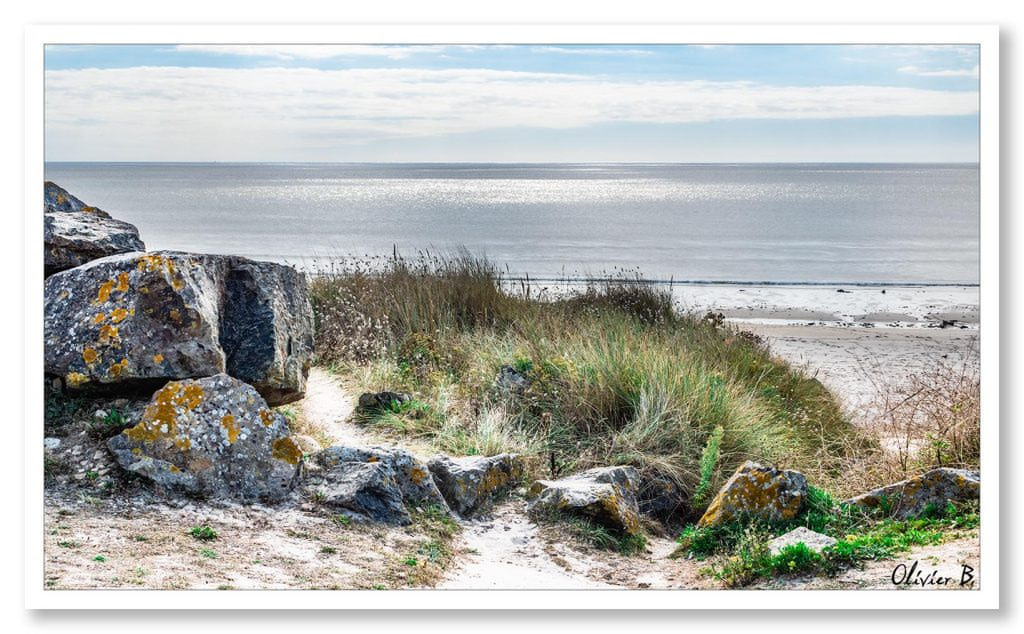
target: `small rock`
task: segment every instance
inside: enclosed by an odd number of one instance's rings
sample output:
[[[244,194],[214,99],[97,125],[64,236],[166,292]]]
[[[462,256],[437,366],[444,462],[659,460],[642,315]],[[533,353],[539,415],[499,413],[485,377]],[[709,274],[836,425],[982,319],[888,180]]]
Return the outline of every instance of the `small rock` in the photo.
[[[106,418],[108,414],[105,410],[99,409],[94,414],[94,418],[99,419],[101,420]]]
[[[321,450],[322,448],[319,442],[313,437],[306,435],[293,435],[293,439],[304,454],[312,454]]]
[[[627,534],[637,534],[642,531],[636,495],[638,490],[640,477],[636,469],[630,466],[617,466],[592,469],[563,479],[551,481],[537,480],[528,492],[532,499],[528,505],[528,512],[543,510],[568,513],[585,516],[605,526]]]
[[[383,391],[376,393],[365,393],[361,394],[358,400],[358,407],[364,410],[373,410],[393,408],[397,404],[408,402],[412,400],[412,395],[400,392]]]
[[[771,555],[776,555],[787,546],[799,543],[805,544],[808,548],[814,552],[819,553],[825,548],[836,544],[837,540],[827,535],[822,534],[801,526],[769,541],[768,544]]]
[[[511,366],[507,365],[503,365],[500,369],[496,381],[497,386],[502,389],[517,394],[523,394],[530,384],[530,381],[521,373]]]
[[[54,437],[45,437],[44,440],[44,448],[50,450],[54,450],[60,447],[61,443],[61,439]]]

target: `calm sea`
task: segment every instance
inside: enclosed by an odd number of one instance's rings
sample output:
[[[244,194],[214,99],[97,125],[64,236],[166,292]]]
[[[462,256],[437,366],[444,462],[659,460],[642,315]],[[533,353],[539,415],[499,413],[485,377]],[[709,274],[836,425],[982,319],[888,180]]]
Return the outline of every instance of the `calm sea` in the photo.
[[[148,248],[236,254],[302,264],[336,257],[448,250],[462,245],[518,272],[537,277],[575,276],[639,268],[647,278],[704,281],[819,283],[883,283],[972,284],[979,279],[979,185],[977,165],[921,164],[236,164],[47,163],[45,175],[80,198],[138,226]]]

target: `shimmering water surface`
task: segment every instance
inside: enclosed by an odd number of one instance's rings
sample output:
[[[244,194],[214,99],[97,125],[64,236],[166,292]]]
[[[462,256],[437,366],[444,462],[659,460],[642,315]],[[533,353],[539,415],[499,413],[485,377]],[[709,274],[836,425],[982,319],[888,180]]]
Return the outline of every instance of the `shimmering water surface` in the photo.
[[[405,253],[465,246],[519,272],[536,277],[595,274],[619,268],[639,268],[648,278],[684,280],[820,283],[977,283],[979,275],[979,189],[977,165],[913,164],[749,164],[727,165],[631,164],[180,164],[47,163],[45,175],[85,201],[138,226],[148,248],[237,254],[300,264],[342,256]]]

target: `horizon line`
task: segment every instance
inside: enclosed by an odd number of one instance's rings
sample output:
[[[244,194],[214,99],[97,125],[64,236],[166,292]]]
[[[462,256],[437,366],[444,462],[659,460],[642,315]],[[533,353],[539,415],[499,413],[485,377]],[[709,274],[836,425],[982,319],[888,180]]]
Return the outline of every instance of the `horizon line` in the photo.
[[[211,160],[183,161],[111,160],[44,160],[44,164],[69,163],[92,164],[96,163],[111,164],[225,164],[232,165],[281,164],[307,165],[312,164],[337,165],[788,165],[806,165],[827,164],[850,165],[981,165],[979,160],[969,161],[855,161],[851,160],[837,161],[717,161],[706,162],[696,161],[441,161],[281,161],[277,160],[257,161]]]

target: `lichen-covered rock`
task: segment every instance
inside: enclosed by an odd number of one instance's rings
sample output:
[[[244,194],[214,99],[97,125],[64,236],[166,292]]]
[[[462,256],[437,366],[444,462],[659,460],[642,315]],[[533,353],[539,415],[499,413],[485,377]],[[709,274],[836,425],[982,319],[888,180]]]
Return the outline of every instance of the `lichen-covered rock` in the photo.
[[[837,540],[829,536],[811,530],[805,527],[801,526],[769,541],[768,544],[769,550],[772,555],[776,555],[780,553],[782,549],[788,546],[802,543],[809,549],[814,552],[819,553],[825,548],[836,544]]]
[[[83,213],[106,219],[112,218],[109,214],[100,209],[88,205],[68,192],[58,185],[47,180],[44,184],[44,213]]]
[[[556,512],[584,516],[614,530],[628,534],[637,534],[642,531],[636,496],[640,479],[635,467],[620,466],[596,468],[565,478],[553,481],[539,480],[530,487],[528,509],[531,513],[542,512]]]
[[[948,503],[960,503],[979,498],[980,492],[980,472],[960,469],[944,468],[936,468],[922,475],[879,488],[845,501],[845,504],[872,509],[877,508],[887,509],[892,517],[903,519],[917,517],[929,510],[944,510]]]
[[[46,276],[106,256],[135,251],[145,251],[145,246],[139,237],[138,229],[129,223],[111,218],[109,214],[97,208],[89,206],[52,182],[46,182],[44,189],[44,271]]]
[[[93,260],[111,255],[136,251],[144,251],[145,247],[135,226],[129,223],[92,214],[82,213],[53,213],[44,215],[44,274],[48,276],[60,271],[72,268]]]
[[[333,446],[325,449],[314,455],[314,462],[318,470],[310,473],[309,484],[315,488],[324,485],[330,486],[333,481],[347,473],[353,464],[377,463],[386,466],[398,487],[403,501],[408,505],[421,508],[428,506],[436,506],[446,513],[450,512],[448,505],[436,485],[427,465],[407,451],[396,447],[383,447],[377,446],[365,447]]]
[[[200,379],[169,382],[154,394],[138,424],[109,439],[106,444],[122,467],[147,478],[163,487],[214,497],[253,501],[279,501],[297,485],[303,453],[289,435],[286,418],[270,409],[254,388],[223,373]]]
[[[428,467],[438,488],[451,508],[463,517],[468,516],[479,510],[483,504],[520,481],[523,475],[523,462],[517,454],[500,454],[493,456],[469,456],[456,458],[445,456],[435,456],[428,461]]]
[[[305,277],[290,267],[237,257],[170,252],[132,253],[105,257],[48,277],[45,283],[44,308],[45,371],[61,377],[70,389],[113,392],[155,388],[170,379],[196,378],[225,372],[254,386],[268,402],[276,406],[302,397],[312,354],[312,313]]]
[[[769,521],[789,520],[797,516],[802,509],[806,497],[807,485],[805,476],[798,471],[777,469],[749,461],[739,467],[720,490],[699,521],[700,526],[719,525],[745,517],[757,518]]]

